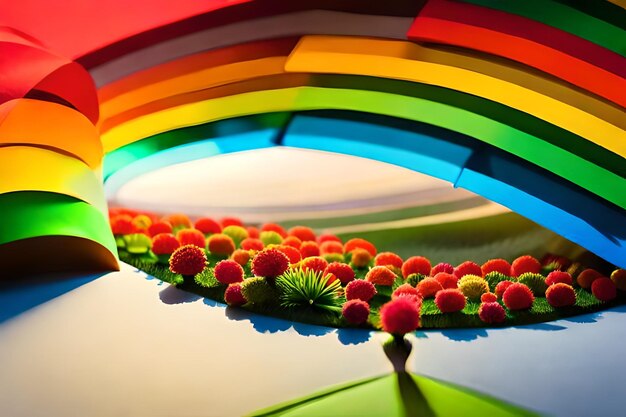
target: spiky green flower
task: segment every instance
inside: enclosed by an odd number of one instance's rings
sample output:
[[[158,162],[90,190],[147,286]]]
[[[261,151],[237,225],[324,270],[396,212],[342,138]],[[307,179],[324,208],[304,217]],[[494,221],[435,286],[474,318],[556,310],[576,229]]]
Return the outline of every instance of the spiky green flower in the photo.
[[[237,248],[241,244],[239,243],[248,237],[248,233],[246,229],[240,226],[235,225],[231,225],[226,227],[222,230],[222,234],[229,236],[234,242]]]
[[[458,285],[459,290],[470,300],[476,300],[480,299],[481,295],[489,291],[489,286],[486,280],[479,276],[469,274],[464,276],[459,280]]]
[[[518,281],[523,284],[529,287],[533,293],[534,296],[538,296],[542,297],[545,296],[545,292],[547,289],[544,276],[540,274],[536,273],[529,273],[531,272],[522,274],[518,277]]]
[[[144,254],[148,252],[151,248],[152,242],[150,238],[144,234],[140,233],[135,233],[137,234],[124,235],[123,238],[126,250],[131,254]]]
[[[489,287],[493,293],[494,291],[495,293],[495,289],[498,283],[506,280],[510,280],[512,279],[508,276],[499,272],[495,271],[493,271],[485,275],[485,279],[488,283]]]
[[[244,280],[241,284],[241,289],[242,293],[248,302],[259,305],[271,305],[276,303],[278,299],[278,291],[273,286],[269,284],[265,278],[261,277],[252,277]]]
[[[275,244],[278,245],[282,243],[283,239],[281,235],[278,233],[274,231],[264,231],[260,233],[260,239],[266,247],[267,246],[271,244]]]
[[[221,284],[215,277],[213,268],[205,268],[201,273],[197,274],[194,278],[195,281],[199,286],[207,288],[219,287]]]
[[[276,279],[276,287],[278,288],[280,295],[281,306],[287,308],[315,308],[332,312],[341,312],[340,300],[337,294],[341,287],[338,279],[329,284],[329,276],[325,276],[310,269],[304,270],[300,268],[295,268],[287,271]]]
[[[407,283],[414,287],[416,287],[419,282],[426,278],[426,276],[422,274],[416,273],[409,275],[406,280]]]

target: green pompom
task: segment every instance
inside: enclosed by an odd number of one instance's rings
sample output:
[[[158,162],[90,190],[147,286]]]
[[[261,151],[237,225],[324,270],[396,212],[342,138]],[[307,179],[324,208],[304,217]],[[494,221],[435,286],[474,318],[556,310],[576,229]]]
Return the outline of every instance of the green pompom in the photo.
[[[489,272],[485,277],[485,279],[488,283],[489,287],[493,293],[494,291],[495,293],[495,289],[498,283],[506,280],[510,280],[512,279],[508,276],[499,272],[495,271],[491,272]]]
[[[209,288],[219,287],[221,285],[219,281],[215,278],[213,268],[205,268],[201,273],[197,274],[194,278],[195,283],[202,287]]]
[[[411,286],[416,287],[419,282],[426,278],[426,276],[422,274],[416,273],[409,275],[406,280],[406,283],[410,284]]]
[[[226,227],[222,230],[222,234],[229,236],[234,242],[236,247],[240,247],[239,246],[241,242],[248,237],[248,233],[246,229],[240,226],[232,225]]]
[[[339,253],[330,253],[322,256],[328,263],[337,262],[344,263],[345,259],[343,254]]]
[[[241,291],[247,301],[254,304],[261,305],[270,305],[278,303],[279,294],[275,287],[269,284],[265,278],[261,277],[254,277],[252,278],[245,279],[241,285]]]
[[[264,231],[260,233],[260,239],[266,247],[267,246],[273,244],[277,245],[281,244],[283,240],[282,236],[278,233],[274,231]]]
[[[542,297],[545,296],[545,292],[547,289],[544,276],[540,274],[536,273],[529,273],[531,272],[522,274],[518,278],[518,282],[524,284],[530,288],[534,296],[538,296]]]
[[[482,294],[489,292],[489,285],[486,280],[481,277],[474,275],[469,274],[464,276],[459,280],[458,285],[459,290],[470,300],[479,300]]]
[[[125,234],[123,238],[127,252],[133,255],[139,255],[147,253],[151,249],[152,243],[150,238],[144,234],[140,233],[126,235]]]

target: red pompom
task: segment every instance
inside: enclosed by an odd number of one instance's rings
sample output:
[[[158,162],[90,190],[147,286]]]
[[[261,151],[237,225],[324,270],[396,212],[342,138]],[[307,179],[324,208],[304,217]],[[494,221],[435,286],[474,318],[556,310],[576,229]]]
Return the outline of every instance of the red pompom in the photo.
[[[512,276],[517,277],[522,274],[527,272],[536,273],[540,273],[541,269],[541,265],[539,261],[533,257],[529,255],[524,255],[526,256],[521,256],[514,260],[512,264],[511,271]]]
[[[233,260],[223,260],[217,263],[214,269],[214,273],[215,277],[220,283],[225,284],[230,284],[240,282],[242,282],[244,278],[244,271],[241,265]]]
[[[577,278],[577,282],[579,286],[585,289],[590,289],[593,283],[596,279],[601,277],[602,275],[601,273],[593,269],[585,269],[579,274]]]
[[[367,250],[360,248],[355,248],[351,253],[351,263],[354,267],[359,268],[364,268],[369,266],[372,256]]]
[[[497,302],[498,298],[496,294],[489,292],[482,294],[480,299],[482,303]]]
[[[504,303],[509,310],[523,310],[531,308],[534,301],[534,297],[532,292],[526,285],[519,283],[513,283],[505,290],[502,298]]]
[[[279,234],[283,238],[287,237],[287,233],[285,229],[281,226],[277,224],[273,223],[266,223],[261,227],[261,231],[273,231]]]
[[[421,296],[418,290],[414,287],[409,284],[406,283],[401,285],[392,293],[392,299],[401,296],[410,296],[421,297]]]
[[[345,296],[347,300],[359,299],[368,303],[377,293],[375,286],[370,282],[361,279],[357,279],[349,282],[345,289]]]
[[[224,294],[224,298],[227,304],[231,306],[240,306],[246,303],[247,301],[241,291],[241,285],[237,283],[238,284],[232,284],[227,287]]]
[[[386,266],[390,265],[398,269],[402,268],[403,262],[402,258],[398,255],[394,253],[390,252],[382,252],[375,256],[374,260],[375,266]]]
[[[283,240],[281,244],[286,246],[290,246],[294,248],[299,250],[302,244],[302,241],[298,238],[294,236],[288,236]]]
[[[289,268],[289,258],[283,253],[276,249],[265,249],[257,254],[253,259],[252,264],[252,271],[256,276],[265,277],[276,277],[281,275]]]
[[[328,262],[322,257],[317,256],[315,257],[309,257],[302,260],[301,264],[301,268],[306,271],[307,270],[311,270],[318,274],[322,274],[328,265]]]
[[[437,292],[435,298],[435,303],[441,312],[446,313],[450,313],[460,311],[464,309],[466,305],[466,298],[460,290],[456,289],[444,289]]]
[[[264,245],[262,241],[256,238],[252,238],[248,237],[242,241],[240,245],[242,249],[247,250],[261,251],[264,247]]]
[[[409,275],[414,274],[421,274],[427,276],[430,274],[431,269],[431,265],[430,261],[426,258],[421,256],[414,256],[407,259],[403,264],[401,268],[403,277],[406,279]]]
[[[397,335],[401,335],[416,330],[420,324],[420,311],[421,305],[408,297],[400,297],[392,300],[381,307],[380,312],[380,317],[382,328],[385,332]]]
[[[316,241],[316,236],[314,232],[311,228],[303,226],[295,226],[288,230],[288,235],[298,237],[302,242],[309,241]]]
[[[110,220],[111,229],[114,235],[123,235],[136,233],[137,230],[135,225],[133,223],[133,218],[129,215],[124,214],[122,215],[118,215],[114,217]]]
[[[493,259],[484,263],[481,267],[482,272],[482,276],[486,276],[489,272],[498,272],[507,276],[511,276],[511,266],[507,260],[501,259]]]
[[[300,247],[300,251],[302,258],[312,257],[316,256],[320,256],[320,251],[318,246],[316,242],[314,241],[303,241],[301,246]]]
[[[377,250],[375,246],[370,242],[366,240],[359,238],[353,238],[346,242],[344,246],[344,252],[349,253],[353,251],[358,248],[363,249],[369,252],[372,257],[376,256]]]
[[[381,266],[376,266],[369,270],[365,278],[368,281],[374,284],[384,286],[392,286],[397,276],[389,269],[385,267]]]
[[[257,239],[260,237],[260,233],[258,228],[251,226],[247,226],[246,229],[249,238],[253,238]]]
[[[171,234],[173,229],[172,228],[171,224],[167,222],[160,221],[152,224],[148,227],[148,234],[152,237],[162,233],[166,233]]]
[[[321,234],[317,239],[318,244],[320,244],[327,241],[335,241],[343,244],[342,240],[338,237],[336,235],[328,234]]]
[[[626,270],[624,269],[617,269],[612,272],[610,277],[616,286],[618,290],[622,291],[626,291]]]
[[[443,289],[452,289],[457,288],[458,284],[458,278],[450,273],[442,272],[438,272],[434,277],[434,279],[438,281],[441,285]]]
[[[453,274],[454,272],[454,268],[451,264],[447,263],[440,263],[436,265],[431,269],[430,275],[434,277],[435,276],[439,273],[443,272],[449,274]]]
[[[199,219],[195,222],[194,227],[201,232],[206,235],[212,234],[221,233],[222,229],[221,225],[216,221],[208,217],[204,217]]]
[[[320,244],[319,247],[320,252],[322,255],[335,253],[339,254],[343,254],[343,246],[341,243],[334,241],[327,241]]]
[[[176,214],[172,214],[165,217],[160,220],[170,223],[174,229],[183,228],[191,228],[192,224],[188,216],[184,214],[178,213]]]
[[[417,289],[423,298],[431,298],[435,296],[437,292],[443,289],[442,285],[434,278],[425,278],[417,284]]]
[[[495,290],[496,296],[501,299],[503,295],[506,290],[513,282],[509,280],[499,282],[496,286]]]
[[[466,261],[457,266],[454,271],[454,275],[459,279],[466,275],[474,275],[482,277],[482,270],[479,265],[475,263],[470,261]]]
[[[289,259],[289,262],[292,264],[298,263],[301,259],[301,255],[298,249],[295,248],[291,246],[290,246],[281,245],[274,248],[284,253]]]
[[[366,322],[369,316],[370,310],[368,303],[359,299],[352,299],[343,304],[342,313],[348,323],[355,324],[361,324]]]
[[[343,286],[347,284],[355,279],[355,273],[353,269],[349,265],[342,263],[337,262],[333,262],[328,265],[325,270],[323,274],[331,273],[337,277],[340,281]]]
[[[617,290],[615,285],[613,281],[609,278],[605,277],[599,277],[593,281],[591,287],[592,293],[598,300],[606,302],[610,301],[616,298],[617,294]]]
[[[504,308],[497,302],[485,302],[480,305],[478,313],[481,320],[482,321],[489,324],[496,324],[504,322],[506,318],[506,314]]]
[[[225,217],[220,220],[220,221],[222,228],[225,228],[229,226],[238,226],[243,227],[244,225],[241,219],[234,217]]]
[[[180,246],[188,245],[192,244],[201,248],[204,249],[206,245],[205,235],[201,231],[194,229],[180,229],[177,234],[176,237],[182,245]]]
[[[569,285],[573,285],[573,280],[570,274],[566,272],[556,270],[549,273],[545,280],[545,284],[549,286],[558,283],[563,283]]]
[[[180,242],[170,233],[162,233],[156,235],[152,240],[152,252],[156,255],[167,255],[171,254],[180,247]]]
[[[179,248],[173,253],[169,260],[171,272],[187,276],[193,276],[203,271],[206,265],[207,259],[204,250],[194,245],[186,245]]]
[[[212,234],[208,239],[208,249],[211,254],[221,256],[229,256],[236,250],[235,244],[231,237],[223,234]]]
[[[571,306],[575,304],[576,300],[576,295],[574,290],[572,286],[562,282],[558,282],[549,286],[545,293],[547,301],[551,306],[556,307],[562,307]]]
[[[239,264],[239,265],[244,266],[248,263],[250,259],[250,252],[242,249],[236,249],[231,256],[231,259]]]

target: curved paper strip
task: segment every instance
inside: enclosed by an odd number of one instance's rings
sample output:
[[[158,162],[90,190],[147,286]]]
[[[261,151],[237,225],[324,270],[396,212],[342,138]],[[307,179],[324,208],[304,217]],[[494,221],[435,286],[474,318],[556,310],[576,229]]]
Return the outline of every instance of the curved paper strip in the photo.
[[[290,72],[339,73],[401,79],[435,85],[483,97],[533,115],[568,130],[616,153],[626,155],[626,114],[593,99],[585,108],[605,108],[616,124],[611,123],[569,104],[541,93],[542,83],[554,88],[561,87],[560,93],[573,101],[580,96],[575,93],[568,97],[568,90],[554,83],[523,72],[508,73],[514,79],[501,79],[498,74],[507,68],[503,65],[493,64],[461,55],[433,49],[406,42],[320,36],[309,36],[302,39],[288,60],[286,70]]]
[[[100,244],[92,240],[73,236],[42,236],[23,239],[0,245],[0,262],[3,272],[0,276],[0,280],[5,279],[12,279],[30,274],[75,271],[114,271],[119,270],[119,264],[114,254]]]
[[[626,35],[623,29],[594,17],[575,8],[557,1],[531,0],[520,1],[512,0],[462,0],[462,1],[522,16],[565,31],[592,42],[622,55],[626,55]],[[626,13],[622,10],[617,9],[613,8],[612,13],[617,13],[614,19],[619,19],[621,14],[622,24],[626,21]],[[603,2],[586,2],[588,8],[597,10],[603,6]]]
[[[0,74],[3,74],[3,81],[0,87],[0,104],[10,100],[24,97],[32,90],[40,90],[59,97],[70,103],[94,123],[98,121],[98,103],[93,82],[86,70],[76,63],[56,56],[35,46],[13,42],[14,34],[9,34],[5,37],[12,40],[6,41],[0,29]]]
[[[620,92],[626,88],[626,80],[617,75],[599,68],[587,62],[533,41],[473,25],[446,20],[445,18],[434,18],[421,15],[416,18],[408,34],[409,39],[417,41],[447,44],[472,49],[507,58],[533,67],[564,80],[622,106],[626,108],[626,99]]]
[[[0,195],[0,206],[2,210],[4,224],[0,232],[0,245],[27,239],[45,236],[66,236],[87,239],[100,244],[115,258],[117,253],[115,243],[107,219],[100,211],[88,204],[71,197],[55,193],[22,191]]]
[[[269,16],[265,10],[262,16],[230,24],[226,21],[216,22],[210,26],[204,26],[192,33],[177,37],[167,38],[160,43],[152,44],[153,39],[149,39],[150,45],[130,53],[126,52],[118,58],[107,61],[89,70],[97,85],[101,87],[134,73],[190,55],[210,50],[254,41],[265,40],[310,34],[322,34],[352,36],[368,36],[395,39],[405,39],[415,14],[410,17],[367,15],[363,10],[367,5],[360,1],[356,14],[329,10],[310,10],[280,13]],[[304,1],[286,2],[281,0],[275,7],[282,9],[301,8]],[[415,8],[419,5],[414,1],[410,8]],[[236,20],[242,20],[240,15]]]
[[[21,146],[0,147],[0,194],[18,191],[42,191],[68,195],[94,206],[105,216],[107,215],[107,207],[100,178],[87,166],[74,158],[41,148]]]
[[[96,128],[86,117],[77,111],[65,106],[54,103],[29,99],[15,99],[0,105],[0,146],[15,145],[28,145],[47,148],[63,153],[72,155],[88,164],[93,169],[100,168],[103,155],[102,145]]]
[[[117,127],[101,135],[106,150],[110,151],[137,140],[169,130],[242,115],[279,111],[295,111],[325,109],[353,110],[386,115],[432,124],[462,133],[501,148],[533,163],[543,167],[607,199],[622,207],[626,207],[626,195],[618,191],[624,187],[624,179],[541,139],[503,123],[466,110],[426,99],[373,91],[334,88],[296,87],[246,93],[178,106],[139,117]]]

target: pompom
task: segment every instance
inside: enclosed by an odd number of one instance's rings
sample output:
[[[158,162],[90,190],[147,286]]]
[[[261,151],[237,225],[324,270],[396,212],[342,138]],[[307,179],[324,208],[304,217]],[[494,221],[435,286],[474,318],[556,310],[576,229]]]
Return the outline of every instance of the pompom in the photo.
[[[328,266],[328,262],[321,257],[317,256],[315,257],[310,257],[303,259],[300,265],[303,270],[311,270],[317,273],[322,274]]]
[[[225,228],[229,226],[238,226],[243,227],[244,225],[241,219],[234,217],[225,217],[220,220],[220,221],[222,228]]]
[[[382,252],[375,256],[374,261],[375,266],[385,266],[390,265],[396,268],[402,268],[403,262],[402,258],[398,255],[392,252]]]
[[[364,239],[358,238],[353,238],[346,242],[344,246],[344,252],[347,253],[353,252],[357,248],[363,249],[369,252],[372,257],[376,256],[377,250],[375,246],[370,242]]]
[[[606,302],[610,301],[616,298],[617,294],[617,290],[615,285],[611,279],[606,277],[601,276],[593,281],[591,288],[592,293],[598,300]]]
[[[367,250],[359,248],[355,248],[351,253],[351,263],[354,267],[359,268],[364,268],[368,266],[373,256]]]
[[[133,218],[133,225],[135,226],[137,230],[145,231],[152,225],[152,221],[151,218],[144,214],[139,214]]]
[[[221,233],[222,229],[221,225],[216,221],[208,217],[204,217],[197,220],[194,225],[194,228],[202,232],[203,234],[208,235],[219,233]]]
[[[518,278],[518,282],[519,282],[529,287],[535,296],[543,296],[547,288],[544,277],[540,274],[532,273],[523,273]]]
[[[232,284],[227,287],[224,294],[224,299],[227,304],[231,306],[239,306],[244,305],[247,301],[243,294],[241,289],[241,285],[238,283],[236,284]]]
[[[146,234],[140,233],[133,233],[135,234],[124,235],[123,238],[125,245],[126,251],[132,254],[137,255],[146,254],[151,248],[152,244],[152,240]]]
[[[392,286],[397,276],[389,269],[385,267],[381,266],[376,266],[369,270],[365,278],[368,281],[376,285],[387,286]]]
[[[240,226],[231,225],[226,227],[222,230],[222,234],[229,236],[234,242],[237,247],[244,239],[248,238],[248,233],[246,229]]]
[[[276,277],[284,273],[289,268],[289,258],[282,252],[276,249],[266,249],[256,254],[257,255],[253,258],[252,265],[252,271],[256,276],[267,277]]]
[[[348,301],[343,305],[342,310],[342,314],[348,323],[353,324],[361,324],[366,322],[369,316],[370,308],[368,303],[359,299],[353,299]]]
[[[410,284],[412,286],[416,287],[420,281],[421,282],[424,279],[428,277],[426,276],[421,274],[417,274],[413,273],[415,274],[410,274],[406,279],[406,283]]]
[[[576,303],[576,294],[572,286],[561,282],[557,282],[549,286],[545,294],[546,299],[548,303],[552,306],[557,308],[561,307],[572,306]]]
[[[343,286],[347,284],[355,279],[355,273],[353,269],[348,265],[343,263],[337,262],[333,262],[328,265],[324,271],[324,275],[328,273],[331,273],[337,277],[340,281]]]
[[[345,258],[343,254],[336,253],[333,253],[329,254],[325,254],[321,256],[329,262],[329,263],[334,262],[344,263],[345,262]]]
[[[509,280],[504,280],[506,281],[502,281],[497,284],[495,289],[495,293],[498,298],[502,298],[503,295],[506,290],[513,282]]]
[[[300,247],[300,251],[302,258],[312,257],[316,256],[320,256],[320,251],[318,246],[316,242],[312,241],[304,241]]]
[[[480,319],[484,322],[490,324],[496,324],[503,323],[506,318],[506,314],[504,308],[497,302],[485,302],[480,305],[478,313]]]
[[[440,263],[436,265],[431,269],[430,275],[434,277],[435,276],[439,273],[443,272],[449,274],[453,274],[454,272],[454,268],[451,264],[447,263]]]
[[[148,234],[152,237],[154,237],[159,234],[163,233],[172,234],[173,229],[172,228],[171,224],[167,222],[161,221],[153,223],[148,227]]]
[[[380,318],[383,331],[396,335],[402,335],[415,330],[420,326],[420,312],[421,304],[415,302],[408,297],[399,297],[383,305],[380,310]]]
[[[260,234],[260,239],[262,243],[266,246],[273,245],[278,245],[282,244],[283,238],[277,232],[273,231],[262,231]]]
[[[454,275],[459,279],[466,275],[472,275],[482,277],[482,270],[479,265],[475,263],[470,261],[466,261],[457,266],[454,271]]]
[[[439,309],[443,313],[450,313],[460,311],[464,309],[466,305],[466,298],[460,290],[456,289],[444,289],[437,292],[435,298],[435,303]]]
[[[281,245],[280,245],[275,248],[285,254],[289,259],[290,264],[295,264],[301,261],[301,255],[299,251],[295,248],[291,246]]]
[[[368,302],[378,293],[374,285],[370,282],[364,280],[358,279],[349,282],[345,289],[345,296],[347,300],[359,299],[363,301]]]
[[[111,229],[114,235],[122,235],[135,233],[137,230],[136,226],[133,223],[133,218],[129,215],[123,214],[112,217],[110,221]]]
[[[208,250],[212,255],[223,256],[230,256],[236,249],[234,241],[230,237],[223,234],[212,234],[208,239]]]
[[[203,271],[206,265],[207,259],[204,250],[194,245],[185,245],[187,246],[182,246],[175,250],[169,260],[170,266],[170,271],[174,273],[186,276],[193,276]]]
[[[302,242],[309,241],[316,241],[316,236],[314,232],[311,228],[303,226],[294,226],[288,230],[288,235],[298,237]]]
[[[499,272],[495,271],[487,273],[484,278],[488,282],[489,286],[490,289],[495,291],[496,286],[501,282],[510,280],[510,277]]]
[[[426,299],[427,298],[434,298],[437,292],[443,289],[442,285],[435,279],[429,277],[424,279],[417,284],[417,289],[422,297],[422,298]]]
[[[601,277],[602,275],[601,273],[593,269],[584,269],[577,277],[577,282],[579,286],[585,289],[590,289],[593,283],[596,279]]]
[[[214,269],[214,273],[215,277],[220,283],[225,284],[230,284],[240,282],[242,282],[244,278],[244,271],[241,265],[233,260],[227,259],[229,260],[223,260],[217,263]]]
[[[152,242],[152,252],[156,255],[171,255],[174,251],[180,247],[180,242],[170,233],[161,233],[153,237]]]
[[[556,270],[549,273],[545,280],[545,284],[549,286],[558,283],[563,283],[569,285],[573,285],[573,280],[572,276],[568,273],[563,271]]]
[[[486,276],[489,272],[498,272],[504,275],[509,276],[511,275],[511,266],[507,260],[501,259],[492,259],[484,263],[481,267],[482,272],[482,276]]]
[[[401,268],[403,277],[406,278],[412,274],[421,274],[425,276],[429,276],[431,269],[431,265],[430,261],[426,258],[421,256],[414,256],[407,259],[403,264]]]
[[[401,284],[392,294],[392,299],[401,296],[410,296],[421,297],[421,296],[418,290],[414,287],[408,284]]]
[[[248,237],[257,239],[260,237],[260,233],[259,229],[253,226],[249,226],[245,228],[248,234]]]
[[[204,234],[198,230],[194,229],[182,229],[177,232],[176,237],[178,239],[182,246],[188,245],[192,244],[201,248],[204,249],[206,245],[206,242]]]
[[[504,303],[509,310],[521,310],[530,309],[534,301],[534,297],[532,291],[526,285],[519,283],[513,283],[505,290],[502,298]]]
[[[479,300],[482,294],[489,292],[489,287],[487,281],[480,276],[469,274],[463,276],[458,283],[458,287],[468,299],[473,300]]]
[[[261,226],[261,232],[266,231],[273,231],[279,234],[282,238],[286,238],[287,237],[287,233],[285,229],[281,226],[275,223],[267,223]]]
[[[279,292],[274,287],[269,284],[265,278],[259,277],[252,277],[244,280],[241,284],[241,291],[246,300],[251,303],[259,305],[271,305],[277,303],[279,298]]]
[[[514,260],[511,266],[511,275],[515,277],[525,273],[541,273],[541,265],[539,261],[535,258],[529,255],[519,257]]]
[[[249,250],[260,251],[264,249],[264,245],[262,241],[258,239],[254,238],[246,238],[248,239],[244,239],[241,243],[241,248],[245,250]]]
[[[617,269],[612,272],[610,277],[613,282],[620,291],[626,291],[626,270],[624,269]]]
[[[320,254],[325,255],[325,254],[336,253],[343,254],[343,246],[341,243],[334,241],[327,241],[320,244],[319,247]]]
[[[481,295],[480,300],[482,303],[497,302],[498,298],[496,294],[489,292],[488,292]]]
[[[249,262],[251,256],[249,251],[241,249],[237,249],[232,253],[231,258],[231,259],[239,264],[239,265],[244,266]]]
[[[161,220],[167,222],[171,224],[174,230],[177,230],[185,228],[192,228],[192,223],[188,216],[184,214],[180,213],[175,213],[177,214],[172,214],[165,217]]]
[[[453,289],[457,288],[458,284],[458,278],[450,273],[442,272],[438,272],[434,277],[441,285],[443,289]]]
[[[336,235],[328,234],[321,234],[317,239],[318,244],[320,244],[327,241],[333,241],[338,242],[343,244],[342,240],[338,237]]]
[[[299,250],[302,244],[302,241],[298,238],[294,236],[288,236],[282,241],[282,245],[289,246]]]

